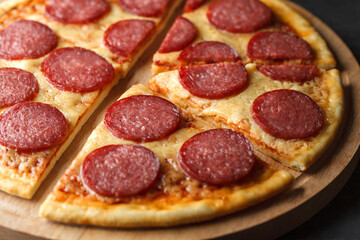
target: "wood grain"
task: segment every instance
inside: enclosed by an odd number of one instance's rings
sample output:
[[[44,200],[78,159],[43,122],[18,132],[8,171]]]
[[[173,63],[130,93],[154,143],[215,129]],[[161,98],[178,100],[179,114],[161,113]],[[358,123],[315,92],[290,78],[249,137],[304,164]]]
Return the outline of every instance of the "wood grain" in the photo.
[[[36,239],[42,238],[83,240],[90,239],[118,239],[122,238],[143,239],[173,239],[200,239],[217,237],[231,234],[225,238],[267,239],[271,239],[289,231],[308,219],[323,207],[338,193],[350,176],[356,166],[360,154],[358,150],[360,141],[360,96],[360,67],[351,52],[341,39],[327,26],[313,15],[297,5],[290,2],[289,4],[309,20],[324,37],[337,58],[338,66],[340,70],[345,94],[345,109],[343,122],[335,141],[318,162],[307,171],[299,175],[293,185],[285,192],[270,200],[241,212],[203,223],[169,228],[141,229],[116,229],[63,224],[49,221],[38,216],[39,207],[82,146],[91,132],[102,119],[107,108],[127,89],[132,85],[138,83],[146,83],[151,76],[150,70],[152,55],[158,47],[165,33],[165,31],[137,63],[126,79],[121,80],[80,131],[69,148],[63,155],[36,194],[32,200],[26,200],[0,192],[0,239]]]

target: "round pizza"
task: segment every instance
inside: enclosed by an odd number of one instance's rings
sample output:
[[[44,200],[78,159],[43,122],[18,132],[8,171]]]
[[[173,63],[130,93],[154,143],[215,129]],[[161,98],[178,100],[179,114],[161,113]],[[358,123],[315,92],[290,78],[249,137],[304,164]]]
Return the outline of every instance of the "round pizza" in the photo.
[[[243,209],[273,196],[286,188],[294,178],[286,166],[298,171],[304,171],[316,161],[333,139],[339,126],[343,109],[343,95],[339,73],[335,68],[335,61],[325,42],[309,23],[284,3],[277,0],[226,0],[200,1],[188,0],[182,15],[177,18],[154,56],[153,67],[154,77],[149,80],[149,88],[142,85],[133,86],[115,103],[107,110],[103,122],[94,130],[81,151],[41,207],[40,215],[53,220],[72,223],[119,227],[169,226],[206,220]],[[280,169],[269,157],[286,165]]]
[[[153,58],[152,70],[154,74],[147,85],[134,85],[108,108],[102,122],[93,131],[83,147],[40,208],[40,216],[60,222],[117,227],[148,227],[171,226],[208,220],[244,209],[274,196],[285,190],[292,183],[295,171],[305,171],[319,158],[333,140],[340,124],[343,110],[343,93],[340,76],[333,55],[320,35],[305,19],[280,0],[187,0],[182,15],[177,17]],[[2,181],[0,189],[21,196],[31,196],[83,123],[120,77],[124,77],[130,68],[159,32],[180,1],[162,0],[80,0],[30,0],[11,3],[0,17],[0,42],[0,75],[8,82],[0,86],[0,151],[5,167],[0,167],[0,177],[17,176],[12,182]],[[33,181],[27,193],[20,192],[17,182],[23,178]],[[22,172],[24,162],[31,174]],[[19,79],[24,82],[18,86]]]

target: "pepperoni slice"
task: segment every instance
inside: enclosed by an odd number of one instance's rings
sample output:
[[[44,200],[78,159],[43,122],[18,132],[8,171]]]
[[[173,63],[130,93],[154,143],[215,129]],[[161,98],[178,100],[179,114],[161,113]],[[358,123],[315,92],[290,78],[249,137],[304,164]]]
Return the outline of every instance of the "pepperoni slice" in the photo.
[[[187,0],[183,11],[184,13],[191,12],[195,10],[201,6],[205,1],[206,0]]]
[[[48,104],[36,102],[26,102],[22,103],[19,103],[13,106],[0,116],[0,144],[4,146],[17,149],[23,151],[37,151],[53,147],[61,143],[66,137],[68,130],[68,124],[63,114],[57,109]]]
[[[319,132],[323,124],[323,116],[320,107],[308,96],[298,91],[285,89],[281,89],[265,93],[254,100],[252,108],[252,115],[256,123],[266,132],[275,137],[285,139],[302,139],[314,136]]]
[[[178,109],[175,105],[168,101],[159,97],[146,95],[138,95],[122,99],[110,106],[106,113],[104,121],[107,129],[115,136],[119,138],[139,142],[148,142],[162,139],[175,131],[179,127],[180,121],[180,114]]]
[[[232,130],[226,129],[215,129],[207,131],[195,135],[184,143],[181,148],[178,155],[178,164],[185,173],[198,180],[204,182],[217,185],[234,183],[242,179],[248,175],[254,166],[255,158],[251,142],[242,134]]]
[[[210,5],[207,13],[207,17],[210,23],[214,26],[220,30],[224,30],[233,33],[242,33],[253,32],[262,28],[266,26],[270,23],[272,14],[270,9],[266,5],[261,2],[257,0],[218,0]]]
[[[205,41],[193,45],[187,48],[181,52],[178,58],[179,60],[190,63],[197,62],[203,62],[210,63],[223,62],[227,61],[234,62],[239,60],[239,57],[237,53],[233,48],[226,44],[221,42],[213,41]]]
[[[108,63],[104,58],[89,50],[77,47],[71,48],[62,48],[54,51],[41,63],[41,70],[46,77],[47,81],[60,90],[85,93],[86,92],[91,92],[101,88],[112,81],[114,74],[114,70],[111,64]]]
[[[45,25],[41,23],[35,21],[23,20],[19,20],[9,25],[4,29],[0,31],[0,58],[10,60],[29,59],[33,59],[41,57],[48,53],[57,46],[57,38],[52,30]]]
[[[114,53],[124,58],[129,58],[134,51],[148,38],[155,29],[156,24],[154,22],[145,20],[126,20],[118,22],[110,26],[106,31],[104,37],[104,41],[106,46]]]
[[[0,108],[13,105],[20,102],[31,100],[35,97],[38,92],[38,85],[37,80],[33,74],[27,71],[21,69],[15,68],[0,68]]]
[[[80,24],[92,22],[100,18],[110,11],[110,5],[106,1],[102,0],[60,0],[62,1],[54,0],[46,0],[45,12],[46,16],[55,21],[63,23],[69,23]]]
[[[169,0],[118,0],[119,4],[125,11],[139,16],[148,17],[160,17],[164,13],[169,2]]]
[[[204,65],[198,66],[188,66],[179,68],[180,82],[183,87],[193,95],[201,98],[212,99],[219,99],[231,96],[239,93],[246,87],[248,79],[248,75],[246,70],[244,66],[241,62],[225,64],[222,63]]]
[[[257,69],[266,76],[275,80],[284,81],[298,82],[302,83],[306,81],[308,81],[316,77],[319,73],[319,71],[317,67],[313,65],[263,65],[261,66],[257,66]]]
[[[156,155],[150,150],[144,147],[137,145],[109,145],[98,149],[90,153],[83,162],[81,172],[82,179],[85,185],[97,194],[108,197],[113,197],[115,198],[135,195],[148,189],[155,181],[158,175],[160,168],[160,164]]]
[[[186,18],[179,16],[166,36],[159,49],[159,53],[167,53],[169,52],[182,50],[194,41],[197,35],[197,32],[193,23],[186,19]]]
[[[248,56],[253,59],[302,59],[309,60],[314,58],[314,54],[312,48],[307,42],[300,38],[295,36],[288,33],[280,32],[261,32],[254,35],[250,40],[248,46]]]

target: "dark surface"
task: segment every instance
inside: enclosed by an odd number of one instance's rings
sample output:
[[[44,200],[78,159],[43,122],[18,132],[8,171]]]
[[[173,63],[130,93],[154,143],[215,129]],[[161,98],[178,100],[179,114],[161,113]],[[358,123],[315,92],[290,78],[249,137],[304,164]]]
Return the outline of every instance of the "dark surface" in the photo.
[[[334,240],[343,239],[345,240],[360,239],[360,165],[358,165],[352,176],[344,187],[336,197],[324,208],[317,214],[309,220],[294,230],[282,236],[278,240],[296,239],[307,240]],[[309,11],[319,18],[335,31],[339,35],[352,51],[359,62],[360,60],[360,0],[292,0]]]

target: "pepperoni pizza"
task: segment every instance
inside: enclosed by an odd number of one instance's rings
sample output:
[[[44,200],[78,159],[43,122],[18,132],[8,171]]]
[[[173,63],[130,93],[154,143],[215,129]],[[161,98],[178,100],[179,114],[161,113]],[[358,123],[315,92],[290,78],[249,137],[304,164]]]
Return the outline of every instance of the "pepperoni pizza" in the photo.
[[[306,20],[280,0],[248,0],[244,1],[232,0],[221,0],[201,1],[188,0],[182,15],[176,20],[153,59],[153,70],[155,74],[165,71],[176,69],[180,66],[187,65],[210,63],[225,61],[231,62],[240,60],[245,64],[254,62],[260,64],[282,63],[287,64],[312,64],[327,70],[334,68],[336,63],[324,40]],[[263,50],[259,45],[267,46]],[[270,45],[273,39],[278,40]],[[253,52],[254,49],[262,52]],[[291,50],[294,55],[290,56]],[[271,54],[268,56],[263,54]]]
[[[150,80],[149,86],[135,85],[107,110],[104,120],[93,132],[70,167],[40,208],[40,215],[58,221],[73,223],[121,227],[166,226],[202,221],[243,209],[273,196],[285,189],[294,178],[287,171],[277,169],[273,163],[265,161],[253,150],[252,146],[288,166],[303,171],[313,163],[333,139],[341,119],[343,99],[340,77],[335,67],[335,61],[325,42],[309,23],[280,0],[187,0],[183,15],[177,18],[154,58],[153,70],[157,75]],[[120,78],[124,77],[142,53],[150,44],[180,1],[162,0],[46,0],[16,0],[0,5],[0,109],[0,190],[30,199],[34,193],[85,121]]]
[[[341,122],[343,107],[343,93],[339,72],[335,68],[335,61],[325,42],[311,25],[282,1],[274,0],[215,0],[211,1],[188,1],[182,15],[178,17],[154,56],[153,71],[157,75],[148,82],[152,90],[165,97],[181,108],[186,115],[213,126],[230,128],[242,133],[251,140],[255,148],[294,169],[303,171],[316,161],[333,139]]]
[[[341,119],[343,99],[341,84],[338,71],[334,69],[335,61],[319,34],[300,16],[279,0],[222,0],[210,1],[188,0],[185,6],[184,14],[177,18],[154,58],[153,71],[158,74],[149,81],[149,88],[142,85],[133,86],[115,103],[107,111],[103,120],[92,133],[81,151],[40,208],[40,215],[61,222],[121,227],[167,226],[202,221],[243,209],[275,195],[288,186],[293,178],[286,170],[278,170],[273,162],[265,162],[258,152],[254,152],[253,147],[291,167],[302,171],[309,167],[324,150],[333,139]]]
[[[119,227],[169,226],[206,220],[242,209],[255,204],[277,194],[288,186],[293,178],[288,171],[276,169],[256,156],[250,141],[241,133],[227,129],[205,129],[201,123],[188,121],[174,104],[162,98],[154,96],[150,89],[143,85],[134,85],[118,101],[108,108],[104,119],[92,133],[81,151],[40,208],[40,215],[56,221],[72,223]]]
[[[123,78],[160,31],[169,17],[181,1],[155,1],[79,0],[12,0],[1,3],[0,8],[0,149],[0,190],[26,198],[31,198],[36,190],[54,165],[56,161],[72,140],[77,132],[119,79]]]

